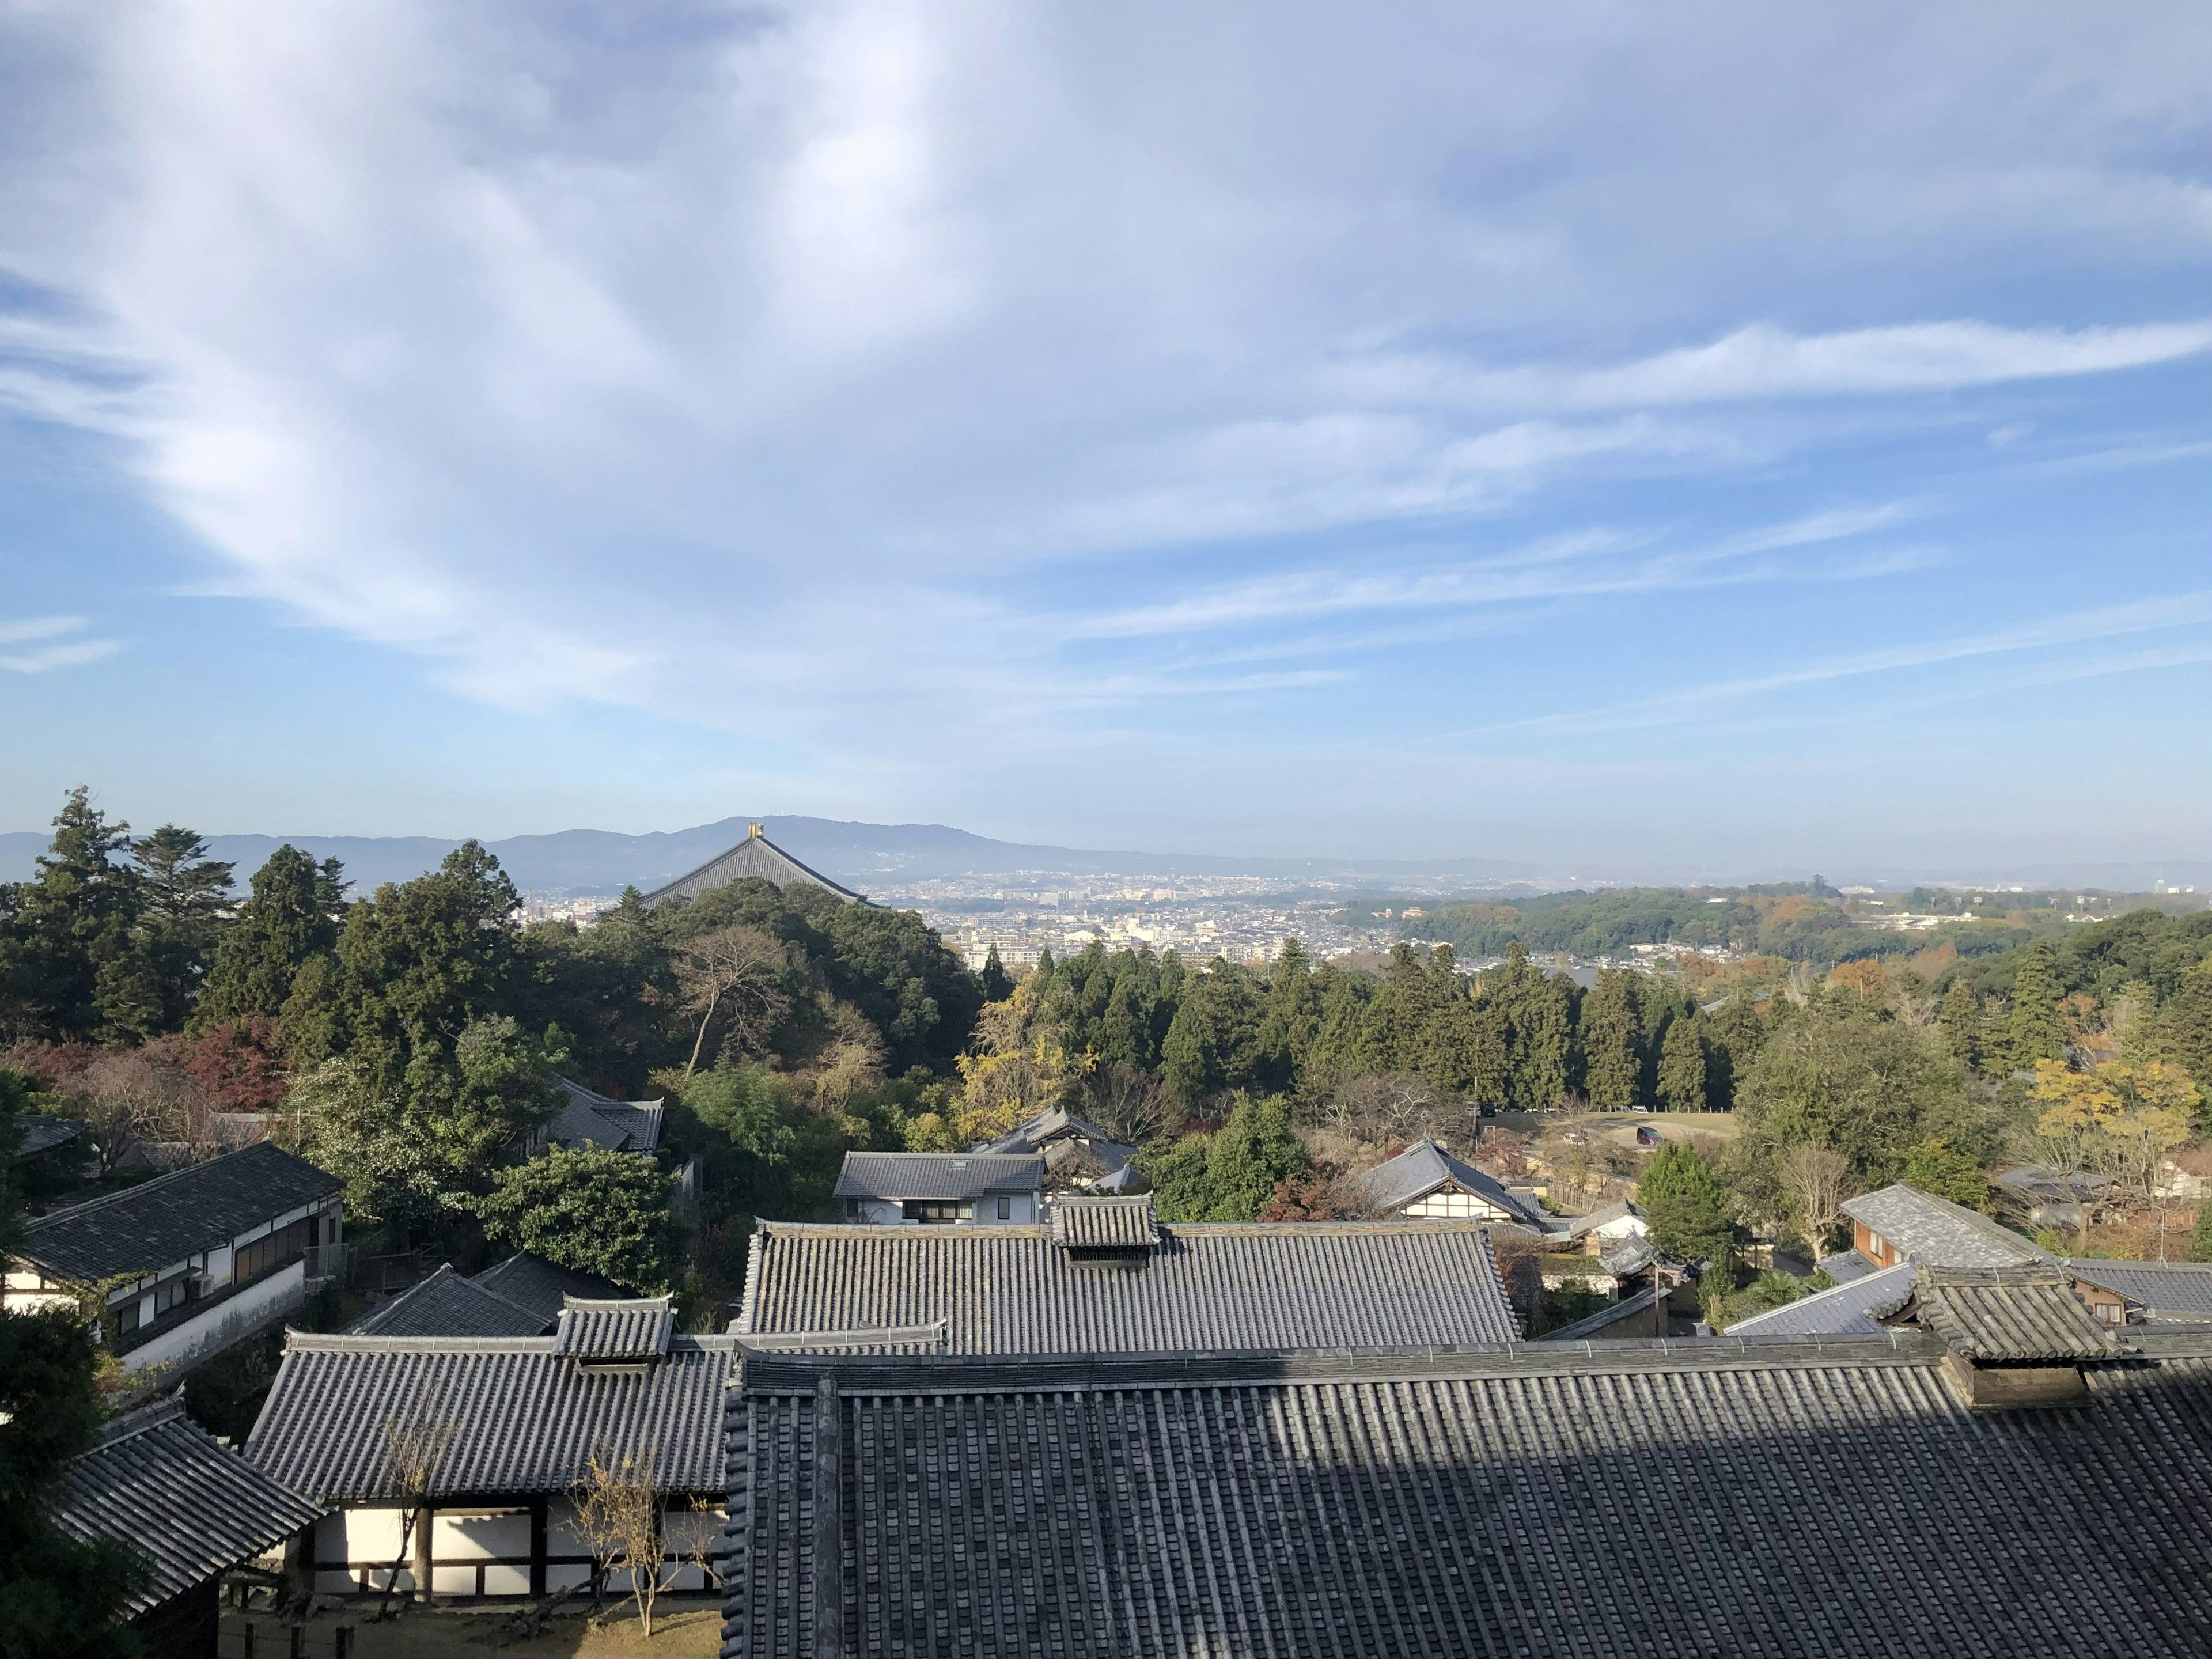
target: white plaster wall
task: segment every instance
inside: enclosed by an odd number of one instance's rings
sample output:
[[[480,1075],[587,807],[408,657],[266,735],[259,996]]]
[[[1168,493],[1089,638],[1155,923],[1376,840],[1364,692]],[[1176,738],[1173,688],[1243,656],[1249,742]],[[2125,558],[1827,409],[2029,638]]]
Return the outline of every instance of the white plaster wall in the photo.
[[[486,1515],[439,1511],[434,1516],[432,1534],[433,1557],[441,1562],[472,1560],[494,1557],[529,1557],[531,1547],[531,1517],[527,1512]]]
[[[123,1355],[120,1362],[125,1373],[144,1370],[150,1365],[188,1360],[223,1347],[253,1328],[267,1323],[299,1304],[304,1297],[304,1264],[298,1261]]]
[[[1428,1195],[1405,1207],[1400,1213],[1413,1218],[1470,1218],[1502,1221],[1509,1218],[1504,1212],[1473,1194],[1456,1192],[1438,1192]]]

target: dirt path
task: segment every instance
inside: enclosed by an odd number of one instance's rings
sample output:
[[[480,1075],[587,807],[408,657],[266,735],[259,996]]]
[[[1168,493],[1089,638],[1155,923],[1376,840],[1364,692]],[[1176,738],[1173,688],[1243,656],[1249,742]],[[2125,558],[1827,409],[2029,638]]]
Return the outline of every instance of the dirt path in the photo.
[[[332,1637],[339,1625],[355,1625],[354,1659],[486,1659],[496,1653],[523,1659],[707,1659],[720,1650],[721,1616],[719,1606],[687,1598],[657,1608],[651,1641],[643,1638],[634,1609],[610,1610],[597,1622],[582,1616],[554,1621],[540,1636],[524,1641],[507,1639],[501,1631],[507,1608],[477,1613],[404,1609],[395,1620],[370,1623],[365,1608],[317,1617],[307,1628],[306,1652],[314,1659],[325,1659],[332,1651]],[[289,1631],[264,1617],[256,1617],[256,1656],[289,1654]],[[225,1613],[220,1652],[228,1658],[243,1652],[246,1615]]]

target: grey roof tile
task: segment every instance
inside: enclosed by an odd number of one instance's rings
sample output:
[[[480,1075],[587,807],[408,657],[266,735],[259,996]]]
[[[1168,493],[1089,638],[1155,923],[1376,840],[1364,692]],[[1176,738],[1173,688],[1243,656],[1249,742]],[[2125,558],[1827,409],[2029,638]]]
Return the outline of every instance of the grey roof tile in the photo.
[[[559,1317],[555,1352],[584,1361],[605,1362],[645,1362],[666,1354],[674,1334],[674,1319],[669,1297],[595,1301],[569,1300]]]
[[[46,1215],[25,1225],[18,1255],[58,1277],[90,1281],[118,1274],[149,1273],[232,1241],[241,1231],[338,1193],[343,1182],[337,1177],[265,1141],[155,1178],[140,1185]]]
[[[1499,1355],[1408,1356],[1394,1376],[1372,1356],[1346,1356],[1335,1372],[1293,1354],[1203,1383],[1182,1359],[1126,1358],[1099,1376],[1054,1359],[838,1361],[829,1393],[786,1357],[745,1361],[744,1388],[731,1395],[726,1655],[1329,1656],[1487,1654],[1616,1659],[1863,1655],[2195,1657],[2212,1630],[2212,1533],[2175,1522],[2212,1497],[2212,1362],[2198,1358],[2093,1370],[2087,1409],[1974,1414],[1952,1392],[1925,1334],[1894,1333],[1826,1343],[1631,1342]]]
[[[1146,1250],[1158,1242],[1158,1230],[1152,1200],[1149,1194],[1132,1196],[1101,1198],[1066,1197],[1054,1201],[1049,1223],[1054,1243],[1067,1249]]]
[[[1869,1227],[1910,1260],[1941,1267],[1970,1268],[2014,1267],[2051,1262],[2056,1257],[1989,1218],[1902,1182],[1847,1201],[1842,1207],[1846,1215]]]
[[[393,1336],[513,1336],[544,1334],[551,1321],[459,1274],[449,1264],[442,1264],[429,1278],[369,1310],[349,1328],[352,1334]]]
[[[181,1400],[173,1395],[112,1421],[98,1445],[65,1465],[52,1513],[61,1529],[84,1542],[118,1538],[141,1551],[152,1563],[153,1581],[126,1603],[125,1614],[132,1617],[266,1551],[319,1517],[323,1507],[216,1441],[185,1417]]]
[[[1911,1294],[1914,1269],[1911,1263],[1899,1263],[1889,1268],[1876,1270],[1769,1311],[1741,1320],[1728,1328],[1729,1335],[1865,1334],[1881,1329],[1881,1317],[1899,1310]]]
[[[620,1300],[624,1292],[611,1282],[586,1273],[562,1267],[528,1252],[521,1252],[473,1276],[472,1282],[507,1300],[543,1315],[542,1330],[550,1330],[568,1299]]]
[[[835,1192],[837,1197],[873,1197],[894,1200],[962,1200],[999,1193],[1035,1193],[1042,1189],[1046,1177],[1046,1159],[1036,1154],[957,1153],[849,1152],[845,1154]]]
[[[1620,1199],[1583,1215],[1563,1218],[1565,1230],[1569,1237],[1580,1238],[1595,1230],[1615,1221],[1629,1218],[1642,1218],[1642,1212],[1634,1203]]]
[[[1072,1261],[1047,1226],[884,1227],[762,1223],[754,1236],[744,1303],[732,1330],[768,1334],[914,1328],[945,1321],[952,1353],[1042,1353],[1266,1346],[1362,1346],[1511,1340],[1517,1328],[1482,1225],[1468,1220],[1359,1223],[1160,1224],[1158,1241],[1129,1267],[1109,1270]]]
[[[64,1146],[82,1137],[85,1127],[82,1122],[45,1113],[23,1113],[16,1119],[22,1134],[15,1156],[23,1159]]]
[[[554,1116],[542,1132],[547,1139],[568,1146],[586,1146],[608,1151],[647,1153],[658,1147],[664,1123],[665,1106],[663,1100],[625,1102],[602,1096],[568,1079],[556,1077],[561,1097]]]
[[[2132,1349],[2132,1344],[2098,1321],[2074,1293],[2062,1270],[2055,1266],[1987,1269],[1940,1268],[1919,1263],[1916,1267],[1911,1310],[1924,1326],[1943,1338],[1948,1346],[1967,1358],[1985,1362],[2029,1363],[2108,1358]]]
[[[584,1366],[557,1352],[556,1338],[416,1339],[293,1334],[246,1450],[274,1478],[327,1502],[362,1501],[401,1495],[385,1460],[391,1426],[427,1422],[451,1437],[436,1464],[434,1491],[447,1497],[564,1492],[582,1476],[592,1451],[601,1446],[651,1464],[664,1491],[706,1492],[720,1486],[723,1461],[717,1423],[737,1345],[728,1337],[675,1337],[660,1363],[632,1370]]]
[[[757,828],[748,838],[701,866],[643,896],[641,904],[649,909],[672,897],[696,898],[706,892],[747,877],[764,878],[780,888],[796,884],[819,887],[843,899],[866,904],[866,898],[811,869],[768,840]]]
[[[2110,1290],[2145,1308],[2152,1316],[2212,1317],[2212,1262],[2163,1263],[2069,1257],[2063,1264],[2073,1277]]]
[[[1533,1209],[1494,1178],[1449,1152],[1432,1139],[1424,1138],[1357,1178],[1368,1201],[1377,1212],[1394,1212],[1450,1183],[1497,1208],[1510,1218],[1543,1226],[1549,1221],[1542,1211]]]

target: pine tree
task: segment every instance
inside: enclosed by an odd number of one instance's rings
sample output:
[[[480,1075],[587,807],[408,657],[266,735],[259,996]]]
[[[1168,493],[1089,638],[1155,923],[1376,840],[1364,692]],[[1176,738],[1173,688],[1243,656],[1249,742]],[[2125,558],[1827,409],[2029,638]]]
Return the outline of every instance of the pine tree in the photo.
[[[994,1002],[1005,1000],[1012,993],[1012,982],[1003,964],[997,945],[994,943],[989,947],[980,976],[984,996],[987,1001]]]
[[[1678,1015],[1668,1026],[1662,1040],[1656,1092],[1669,1112],[1702,1112],[1707,1109],[1707,1066],[1705,1043],[1699,1021],[1694,1015]]]
[[[218,946],[195,1013],[194,1024],[204,1028],[218,1022],[279,1018],[301,970],[310,961],[332,959],[337,938],[343,876],[337,860],[318,864],[309,854],[286,844],[278,848],[251,879],[250,894]]]
[[[88,803],[88,788],[81,786],[70,793],[53,823],[55,832],[49,851],[36,860],[37,875],[13,888],[15,944],[11,998],[47,1036],[66,1040],[147,1036],[157,1014],[133,936],[140,906],[141,872],[119,860],[131,848],[126,822],[110,823]]]
[[[1577,988],[1569,975],[1558,974],[1540,978],[1519,1013],[1513,1078],[1516,1104],[1527,1110],[1553,1111],[1564,1102],[1569,1085]]]
[[[2212,1201],[2206,1201],[2198,1208],[2192,1233],[2190,1259],[2194,1261],[2212,1262]]]
[[[140,943],[158,1005],[157,1030],[180,1030],[192,1010],[219,939],[234,866],[230,863],[206,859],[207,843],[197,832],[169,823],[133,843],[133,854],[141,872]]]
[[[1600,1110],[1625,1111],[1641,1104],[1643,1031],[1633,986],[1627,973],[1604,969],[1583,1002],[1581,1031],[1585,1091],[1593,1107]]]
[[[1983,1015],[1978,998],[1963,976],[1953,979],[1942,1000],[1937,1019],[1946,1048],[1962,1066],[1971,1071],[1981,1065]]]
[[[1270,970],[1260,1040],[1270,1084],[1279,1089],[1289,1089],[1297,1079],[1318,1033],[1322,1019],[1322,992],[1314,977],[1310,957],[1299,939],[1285,938]]]
[[[2057,1006],[2063,994],[2055,971],[2055,954],[2049,945],[2038,941],[2024,950],[2012,988],[2008,1027],[2008,1057],[2014,1068],[2031,1069],[2038,1060],[2061,1060],[2066,1054],[2065,1026]]]

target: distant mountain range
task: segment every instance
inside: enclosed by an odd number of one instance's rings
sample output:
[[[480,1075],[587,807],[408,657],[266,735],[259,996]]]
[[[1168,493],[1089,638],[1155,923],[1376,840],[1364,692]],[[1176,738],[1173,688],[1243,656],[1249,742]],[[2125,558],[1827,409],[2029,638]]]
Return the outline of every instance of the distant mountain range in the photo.
[[[896,883],[963,876],[1151,876],[1249,875],[1286,879],[1464,880],[1470,884],[1534,882],[1545,874],[1539,866],[1475,858],[1444,861],[1275,860],[1079,849],[1004,842],[943,825],[882,825],[800,817],[737,817],[686,830],[634,836],[586,829],[486,842],[520,889],[552,894],[614,893],[631,884],[647,891],[703,865],[746,836],[750,822],[763,822],[769,838],[801,861],[845,884],[865,890],[870,881]],[[235,863],[240,886],[279,845],[289,843],[319,858],[339,858],[359,893],[433,869],[459,842],[434,838],[240,835],[210,836],[210,856]],[[43,832],[0,832],[0,880],[27,879],[50,838]]]
[[[1541,891],[1574,884],[1733,883],[1806,878],[1808,869],[1740,869],[1729,872],[1590,864],[1571,867],[1484,858],[1435,860],[1238,858],[1009,843],[939,824],[868,824],[803,816],[762,818],[771,841],[826,876],[856,889],[965,876],[1009,878],[1250,876],[1284,881],[1353,881],[1385,892],[1396,884]],[[548,896],[612,894],[629,884],[648,890],[705,864],[745,836],[750,818],[737,817],[686,830],[634,836],[584,829],[487,842],[520,889]],[[2160,881],[2212,891],[2212,861],[2166,863],[2047,864],[2012,869],[1889,866],[1827,869],[1828,880],[1895,887],[1943,882],[1956,886],[2090,887],[2146,892]],[[280,844],[342,860],[357,894],[431,870],[460,842],[440,838],[239,835],[210,837],[210,856],[236,864],[240,887]],[[0,881],[27,879],[50,837],[44,831],[0,832]]]

